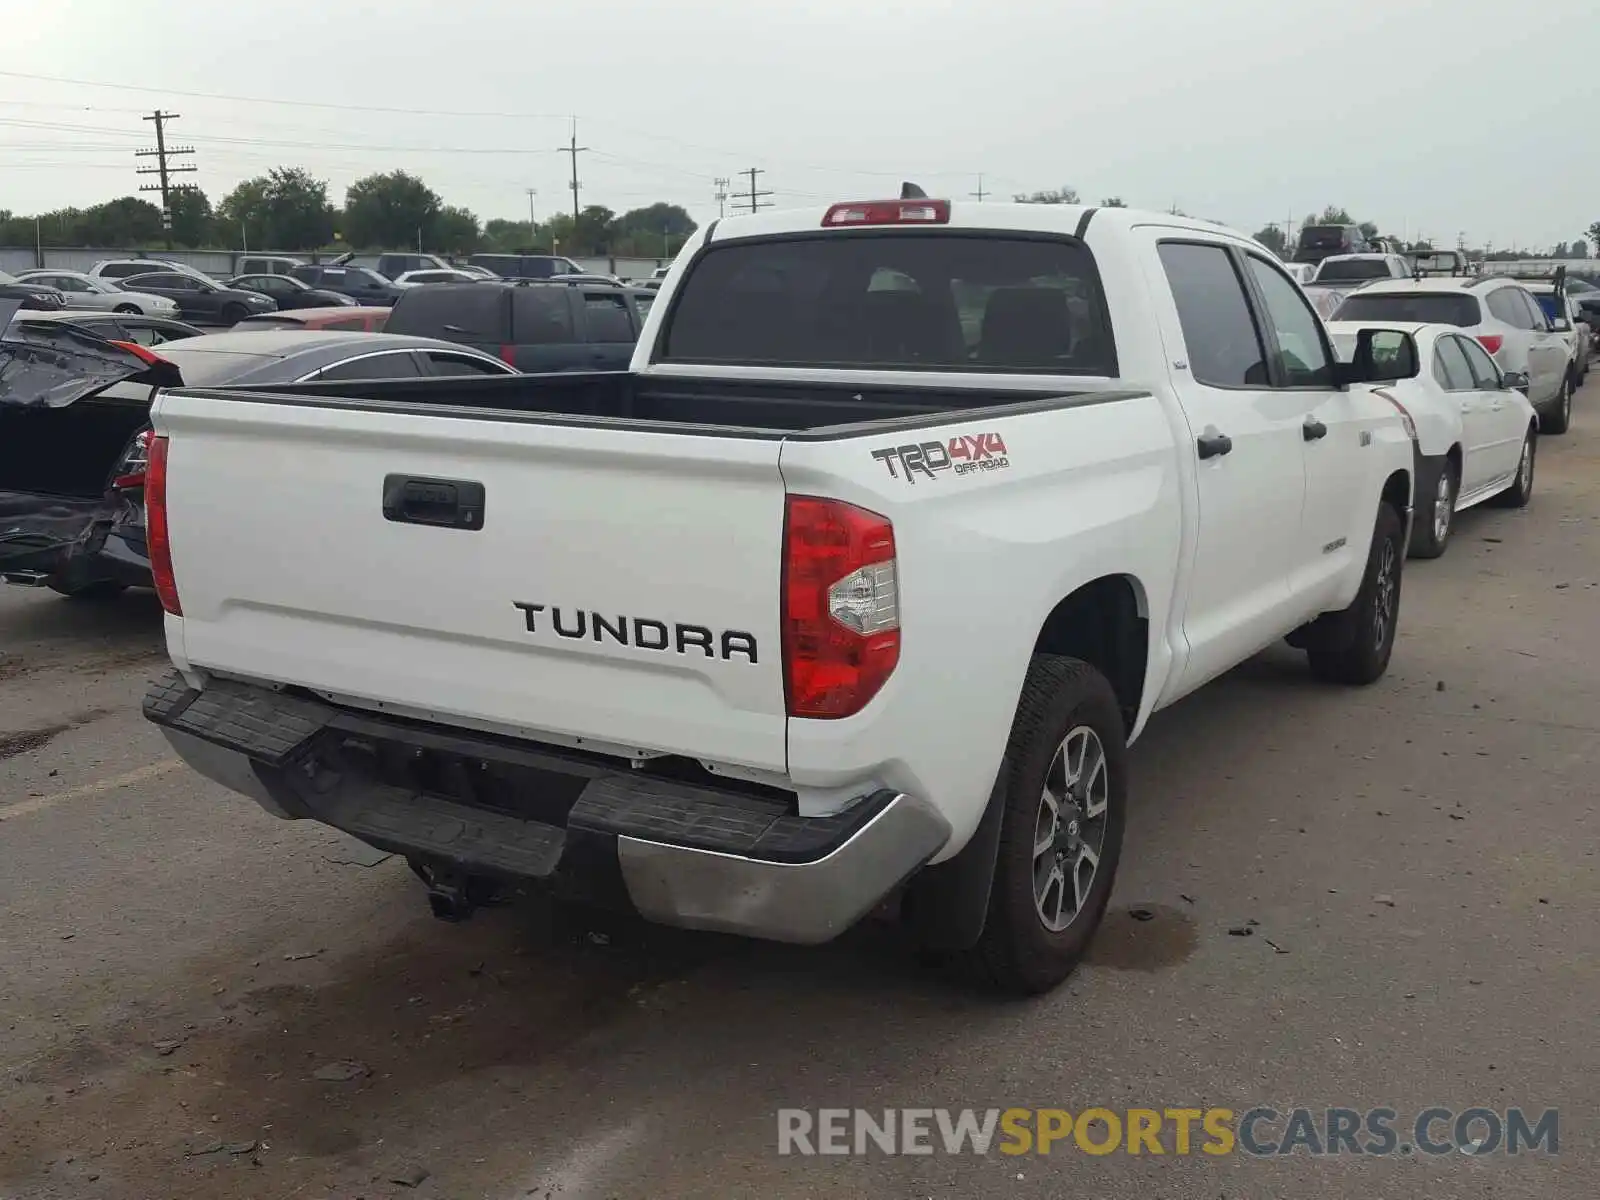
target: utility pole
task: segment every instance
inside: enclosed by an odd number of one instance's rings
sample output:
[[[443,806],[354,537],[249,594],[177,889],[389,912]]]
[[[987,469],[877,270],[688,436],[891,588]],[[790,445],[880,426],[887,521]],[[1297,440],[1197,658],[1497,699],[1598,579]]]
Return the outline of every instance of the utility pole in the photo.
[[[979,202],[983,202],[986,196],[993,194],[984,190],[984,177],[982,173],[978,174],[977,190],[969,194]]]
[[[728,195],[728,189],[731,181],[727,178],[719,177],[714,179],[715,192],[714,197],[719,206],[719,220],[725,216],[725,208]]]
[[[156,167],[139,167],[136,173],[142,175],[154,174],[159,176],[159,184],[141,185],[140,190],[146,192],[159,192],[161,196],[161,217],[166,249],[173,249],[171,198],[172,192],[193,190],[193,185],[174,185],[169,182],[170,175],[195,172],[197,168],[192,164],[169,166],[169,159],[194,154],[193,147],[167,147],[165,140],[165,123],[179,118],[180,114],[163,112],[159,110],[141,119],[155,123],[156,149],[136,151],[135,157],[154,157],[157,161]]]
[[[525,188],[529,203],[530,223],[530,245],[534,235],[533,232],[536,224],[535,209],[535,202],[537,194],[537,188]]]
[[[579,201],[578,154],[591,150],[588,146],[581,147],[577,144],[576,129],[577,120],[575,116],[572,120],[572,130],[569,146],[557,147],[557,152],[566,154],[570,156],[571,173],[570,186],[572,192],[573,218],[576,225],[580,210]]]
[[[763,199],[774,194],[771,190],[757,190],[757,180],[759,175],[766,173],[763,169],[755,168],[750,168],[738,173],[749,178],[749,190],[746,196],[741,200],[741,206],[748,205],[749,210],[753,215],[759,208],[772,207],[771,202]]]

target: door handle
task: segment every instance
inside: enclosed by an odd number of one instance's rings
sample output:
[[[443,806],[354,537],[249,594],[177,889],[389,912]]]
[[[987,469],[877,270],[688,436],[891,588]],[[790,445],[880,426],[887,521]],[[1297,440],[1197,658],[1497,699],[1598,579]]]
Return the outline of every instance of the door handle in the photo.
[[[1327,426],[1315,417],[1307,415],[1302,427],[1303,439],[1308,442],[1319,440],[1327,434]]]
[[[1198,457],[1202,460],[1225,455],[1231,452],[1232,446],[1231,438],[1212,429],[1209,429],[1197,439]]]
[[[484,521],[485,491],[483,484],[475,481],[437,479],[390,474],[383,480],[382,509],[385,519],[394,522],[470,530],[482,530]]]

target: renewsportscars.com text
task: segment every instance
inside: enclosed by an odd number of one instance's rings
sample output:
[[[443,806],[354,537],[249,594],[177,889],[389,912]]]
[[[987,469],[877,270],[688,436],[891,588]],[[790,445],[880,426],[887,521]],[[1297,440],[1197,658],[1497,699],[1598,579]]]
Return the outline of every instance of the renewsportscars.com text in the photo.
[[[777,1114],[778,1152],[784,1155],[956,1155],[1080,1153],[1090,1155],[1228,1155],[1271,1156],[1406,1155],[1559,1153],[1559,1111],[1541,1110],[1431,1107],[1406,1118],[1393,1108],[1297,1107],[1281,1111],[1266,1105],[1240,1111],[1225,1108],[1033,1109],[780,1109]]]

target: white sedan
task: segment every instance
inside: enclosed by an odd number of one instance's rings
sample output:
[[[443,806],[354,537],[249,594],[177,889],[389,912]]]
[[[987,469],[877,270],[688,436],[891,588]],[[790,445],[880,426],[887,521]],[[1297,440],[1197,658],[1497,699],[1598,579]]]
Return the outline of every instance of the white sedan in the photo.
[[[1409,553],[1414,557],[1433,558],[1445,552],[1456,512],[1493,498],[1506,506],[1523,507],[1531,497],[1539,417],[1521,390],[1527,386],[1527,378],[1504,372],[1475,339],[1452,326],[1408,323],[1332,322],[1327,327],[1340,357],[1349,360],[1356,356],[1361,330],[1371,330],[1371,353],[1375,362],[1392,364],[1397,378],[1376,390],[1407,414],[1415,428],[1418,459],[1414,495],[1415,519]]]
[[[440,283],[470,283],[482,281],[479,277],[464,271],[450,269],[434,268],[408,271],[401,274],[392,281],[396,287],[405,288]]]
[[[177,303],[170,298],[150,293],[123,290],[112,280],[75,271],[47,268],[39,268],[22,273],[18,279],[55,288],[62,292],[68,309],[104,311],[159,317],[177,318],[179,310]]]

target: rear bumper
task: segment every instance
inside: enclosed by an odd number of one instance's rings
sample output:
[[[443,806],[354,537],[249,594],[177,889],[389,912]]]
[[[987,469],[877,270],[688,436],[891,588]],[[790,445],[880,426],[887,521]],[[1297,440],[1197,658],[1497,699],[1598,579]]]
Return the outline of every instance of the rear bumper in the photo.
[[[126,497],[83,499],[42,496],[26,493],[0,492],[0,578],[13,583],[48,586],[69,592],[104,582],[132,586],[149,586],[152,580],[138,505]]]
[[[947,820],[922,798],[885,790],[864,795],[843,814],[805,819],[777,792],[752,793],[644,775],[595,756],[456,729],[354,712],[258,686],[214,679],[198,691],[174,671],[151,686],[144,707],[180,756],[203,775],[248,796],[280,817],[316,819],[386,850],[463,872],[542,881],[556,890],[594,901],[620,903],[659,923],[799,943],[823,943],[844,932],[943,848],[951,833]]]

